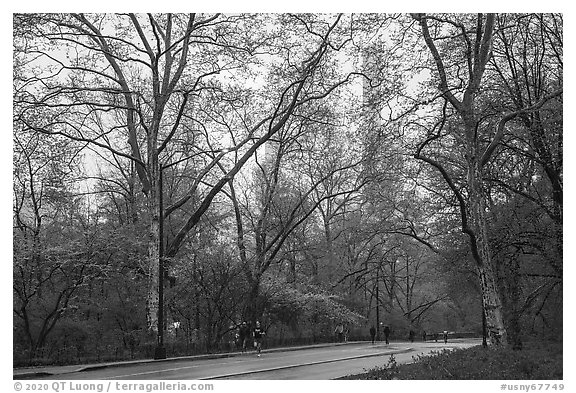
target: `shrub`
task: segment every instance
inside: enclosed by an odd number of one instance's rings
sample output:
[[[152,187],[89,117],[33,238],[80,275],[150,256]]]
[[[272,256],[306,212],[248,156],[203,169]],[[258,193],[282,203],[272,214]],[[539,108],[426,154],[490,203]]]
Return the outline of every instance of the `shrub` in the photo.
[[[562,379],[562,344],[545,343],[534,346],[528,346],[523,350],[517,350],[498,348],[484,348],[480,346],[466,349],[435,351],[429,355],[414,357],[414,364],[397,365],[396,361],[392,355],[386,366],[370,370],[367,373],[349,377],[345,379],[360,379],[445,380],[451,379],[458,380],[465,380],[472,379],[485,380],[496,379],[500,380],[525,379],[545,380],[549,379],[558,380]]]

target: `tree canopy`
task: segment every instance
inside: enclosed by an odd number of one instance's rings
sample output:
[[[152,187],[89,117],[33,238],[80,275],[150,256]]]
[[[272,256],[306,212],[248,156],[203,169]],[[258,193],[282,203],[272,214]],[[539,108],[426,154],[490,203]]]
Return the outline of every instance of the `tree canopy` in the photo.
[[[563,15],[552,14],[13,14],[13,269],[14,361],[24,365],[41,358],[69,362],[84,360],[151,356],[162,328],[170,355],[229,349],[240,321],[262,321],[271,343],[329,341],[337,324],[345,324],[351,335],[363,339],[372,325],[389,325],[397,338],[407,338],[409,331],[474,333],[481,336],[484,322],[490,344],[520,348],[525,338],[543,331],[558,338],[562,335],[563,219]],[[160,327],[159,305],[165,303]]]

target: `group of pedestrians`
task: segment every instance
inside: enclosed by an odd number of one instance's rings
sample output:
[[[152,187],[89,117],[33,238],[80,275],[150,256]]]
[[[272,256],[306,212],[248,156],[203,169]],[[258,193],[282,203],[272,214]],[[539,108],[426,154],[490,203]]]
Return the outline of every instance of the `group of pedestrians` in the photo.
[[[386,325],[383,330],[385,341],[386,344],[389,344],[390,329],[388,325]],[[370,329],[370,333],[372,344],[376,343],[375,342],[376,336],[376,329],[373,325]]]
[[[389,345],[389,337],[391,332],[390,327],[386,325],[383,330],[384,333],[385,343]],[[369,330],[372,344],[374,344],[376,339],[376,333],[377,333],[376,329],[373,324]],[[414,342],[416,334],[413,330],[410,330],[408,337],[410,342]],[[448,343],[448,331],[444,330],[442,334],[444,343]],[[427,335],[426,331],[422,331],[422,338],[424,342],[427,340]],[[438,333],[433,333],[433,339],[437,342],[438,340]]]
[[[442,333],[442,335],[444,343],[447,343],[448,341],[448,331],[444,330]],[[433,336],[434,341],[437,342],[438,342],[438,333],[434,333]],[[424,336],[424,341],[426,341],[426,336]]]
[[[345,325],[341,323],[336,326],[334,332],[336,336],[337,342],[347,342],[348,340],[349,333],[349,329],[343,326]]]
[[[259,321],[255,322],[254,328],[250,328],[246,321],[243,321],[238,327],[236,335],[236,344],[243,353],[246,352],[248,344],[253,340],[253,346],[259,358],[261,356],[262,340],[265,334],[266,334]],[[337,338],[338,342],[343,342],[347,341],[348,329],[345,328],[343,324],[338,324],[334,331]],[[389,341],[391,330],[387,324],[383,329],[385,343],[389,345]],[[369,330],[372,344],[375,343],[377,331],[373,324]],[[409,332],[409,340],[413,343],[415,336],[415,332],[411,329]],[[447,343],[448,337],[448,331],[442,332],[444,343]],[[427,334],[424,330],[422,334],[423,341],[427,340]],[[438,340],[438,334],[434,332],[433,339],[437,342]]]
[[[244,353],[247,349],[247,345],[253,338],[253,345],[257,353],[257,356],[260,357],[261,353],[263,336],[266,334],[261,325],[259,321],[256,321],[254,328],[251,329],[245,320],[238,326],[237,339],[237,344],[241,349]]]

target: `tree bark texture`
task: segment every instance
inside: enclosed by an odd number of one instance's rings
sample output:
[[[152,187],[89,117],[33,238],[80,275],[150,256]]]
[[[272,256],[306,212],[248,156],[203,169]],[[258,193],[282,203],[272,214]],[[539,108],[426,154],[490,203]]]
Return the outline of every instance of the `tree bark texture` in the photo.
[[[150,216],[150,220],[148,236],[148,246],[147,265],[149,278],[148,283],[148,292],[146,301],[147,321],[147,327],[149,332],[158,332],[158,326],[159,289],[159,280],[160,236],[159,194],[158,169],[154,170],[151,171],[151,186],[148,198],[148,208]]]
[[[475,128],[469,124],[467,128],[468,140],[468,174],[467,179],[469,196],[468,201],[468,216],[471,233],[470,239],[479,274],[486,320],[488,337],[491,345],[507,345],[507,334],[504,322],[502,303],[492,260],[492,255],[489,243],[488,230],[487,212],[482,184],[482,167],[476,141],[473,137]]]

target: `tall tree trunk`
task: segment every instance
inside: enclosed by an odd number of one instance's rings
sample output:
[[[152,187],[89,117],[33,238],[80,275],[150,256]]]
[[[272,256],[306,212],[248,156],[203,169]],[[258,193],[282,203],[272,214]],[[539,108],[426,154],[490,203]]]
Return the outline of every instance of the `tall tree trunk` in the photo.
[[[499,277],[502,293],[506,293],[506,297],[502,297],[506,318],[508,339],[508,343],[516,350],[522,349],[521,332],[522,328],[520,320],[522,314],[521,307],[521,296],[519,266],[518,255],[514,255],[502,264],[503,272],[502,277]]]
[[[503,309],[501,300],[493,267],[488,235],[488,226],[486,216],[486,209],[481,180],[481,168],[474,151],[470,151],[470,158],[468,173],[469,199],[469,212],[470,226],[474,236],[470,238],[473,254],[477,264],[482,292],[483,305],[486,319],[488,336],[491,344],[496,345],[506,345],[507,341],[503,315]]]
[[[484,262],[484,263],[478,265],[478,269],[481,283],[483,304],[485,314],[488,338],[492,345],[507,345],[507,332],[504,324],[502,303],[497,289],[494,271],[489,263]]]
[[[128,205],[128,220],[135,225],[138,221],[138,215],[136,195],[136,189],[135,185],[137,181],[137,175],[134,168],[135,164],[132,160],[130,163],[130,175],[128,178],[128,197],[127,201]]]
[[[263,305],[261,304],[260,291],[260,277],[257,277],[251,286],[248,296],[245,313],[250,321],[253,323],[258,320],[262,323],[261,319],[263,312]]]
[[[148,208],[150,219],[148,238],[148,258],[147,262],[148,268],[148,292],[146,304],[147,320],[147,327],[149,332],[158,332],[158,326],[159,288],[159,268],[160,246],[159,186],[158,178],[158,169],[157,165],[151,165],[150,178],[151,188],[148,197]]]

